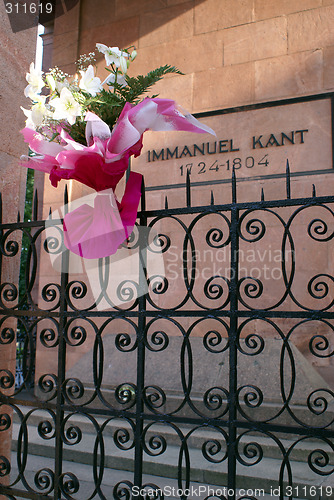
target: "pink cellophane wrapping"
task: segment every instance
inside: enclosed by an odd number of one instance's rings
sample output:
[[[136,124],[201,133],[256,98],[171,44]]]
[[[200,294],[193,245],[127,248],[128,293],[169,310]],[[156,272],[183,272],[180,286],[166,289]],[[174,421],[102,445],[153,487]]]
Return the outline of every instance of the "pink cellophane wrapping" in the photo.
[[[97,193],[95,198],[93,207],[87,204],[84,204],[65,215],[63,224],[64,232],[64,240],[66,247],[79,256],[91,259],[106,257],[115,253],[120,245],[127,239],[132,232],[137,216],[137,209],[141,194],[142,175],[131,171],[121,203],[117,203],[112,189]]]
[[[24,128],[22,132],[25,141],[37,155],[22,162],[25,166],[48,173],[53,186],[56,187],[61,179],[74,179],[100,192],[106,193],[97,196],[93,207],[84,205],[66,215],[64,222],[64,243],[71,251],[86,258],[97,258],[112,255],[131,233],[135,222],[140,195],[141,175],[133,173],[130,174],[123,198],[120,203],[116,201],[112,193],[127,169],[130,155],[138,156],[141,152],[143,133],[148,130],[160,131],[180,130],[198,133],[214,133],[210,128],[200,123],[192,116],[179,111],[175,102],[167,99],[147,98],[137,105],[126,104],[112,132],[100,118],[89,111],[86,116],[86,134],[87,146],[75,142],[65,131],[61,130],[62,144],[50,142],[41,134],[29,128]]]

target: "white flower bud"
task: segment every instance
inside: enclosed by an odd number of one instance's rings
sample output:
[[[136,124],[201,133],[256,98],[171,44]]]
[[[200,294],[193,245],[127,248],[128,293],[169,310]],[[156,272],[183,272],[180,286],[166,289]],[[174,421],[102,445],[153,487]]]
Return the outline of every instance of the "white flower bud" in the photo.
[[[119,61],[120,65],[120,69],[124,75],[125,74],[127,73],[128,65],[127,67],[127,62],[124,56],[120,56]]]
[[[52,92],[56,89],[56,83],[52,74],[47,74],[45,78],[46,78],[47,85],[48,85]]]

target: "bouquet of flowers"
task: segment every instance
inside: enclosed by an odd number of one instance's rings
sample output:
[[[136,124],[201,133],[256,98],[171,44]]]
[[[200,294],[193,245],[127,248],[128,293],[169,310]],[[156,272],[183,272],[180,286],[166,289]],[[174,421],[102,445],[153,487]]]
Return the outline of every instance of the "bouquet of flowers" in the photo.
[[[96,76],[95,53],[81,56],[77,63],[79,74],[71,78],[56,67],[45,74],[31,65],[26,77],[28,83],[24,93],[31,101],[30,109],[22,109],[27,119],[25,128],[21,131],[30,149],[30,155],[20,158],[24,166],[48,173],[52,186],[57,187],[60,179],[74,179],[94,189],[97,193],[93,207],[85,204],[66,214],[63,221],[64,241],[67,248],[76,254],[86,258],[100,258],[114,254],[119,246],[129,237],[135,224],[141,192],[142,175],[130,171],[122,200],[117,200],[114,192],[116,186],[127,170],[130,156],[138,156],[141,151],[144,131],[180,130],[201,133],[214,133],[210,128],[200,123],[191,115],[180,110],[173,100],[144,96],[152,85],[169,73],[182,73],[174,67],[168,65],[157,68],[144,76],[131,77],[127,74],[129,66],[137,54],[134,47],[121,50],[117,47],[108,47],[103,44],[96,44],[97,50],[104,54],[109,75],[103,82]]]

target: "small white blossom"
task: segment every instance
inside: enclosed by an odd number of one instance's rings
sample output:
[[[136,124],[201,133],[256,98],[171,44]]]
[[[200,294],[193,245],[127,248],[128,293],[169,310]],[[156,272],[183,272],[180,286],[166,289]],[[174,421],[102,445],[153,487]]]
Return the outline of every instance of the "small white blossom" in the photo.
[[[56,120],[66,119],[71,126],[76,122],[76,117],[81,115],[81,107],[79,103],[75,100],[72,94],[68,88],[64,87],[61,91],[60,96],[51,100],[50,103],[55,109],[52,117]]]
[[[128,54],[126,52],[122,51],[117,47],[109,47],[103,44],[97,43],[96,46],[99,51],[99,52],[103,53],[105,57],[106,63],[108,66],[114,64],[116,68],[120,68],[120,57],[128,57]]]
[[[86,71],[84,71],[80,70],[81,77],[82,77],[79,84],[80,89],[81,89],[87,92],[94,97],[99,92],[102,90],[102,87],[100,78],[94,76],[94,69],[92,65],[89,65]]]
[[[24,94],[25,96],[30,98],[34,100],[36,96],[36,94],[39,94],[41,90],[44,86],[45,85],[42,77],[43,71],[39,70],[34,67],[33,61],[30,65],[30,73],[26,73],[26,79],[28,83],[29,84],[25,87]]]
[[[136,58],[137,54],[137,51],[134,49],[130,55],[130,60],[132,61]]]
[[[79,70],[85,70],[87,69],[89,65],[93,65],[96,61],[95,54],[94,52],[90,52],[88,55],[84,54],[81,55],[76,63]]]

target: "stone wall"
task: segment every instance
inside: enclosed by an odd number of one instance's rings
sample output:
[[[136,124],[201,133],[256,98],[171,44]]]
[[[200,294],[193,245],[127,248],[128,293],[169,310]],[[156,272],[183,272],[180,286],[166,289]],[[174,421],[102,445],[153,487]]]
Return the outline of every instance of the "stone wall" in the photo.
[[[19,166],[19,159],[21,154],[27,154],[27,148],[19,132],[24,126],[25,118],[19,106],[27,107],[27,100],[24,96],[23,92],[26,85],[25,76],[30,64],[35,58],[37,27],[15,33],[13,33],[5,10],[5,5],[1,2],[0,7],[1,28],[0,33],[0,107],[1,111],[0,132],[0,190],[3,204],[2,219],[4,223],[16,221],[18,209],[23,216],[24,204],[26,171]],[[1,282],[18,283],[20,255],[14,258],[3,257],[1,269]],[[1,370],[9,370],[15,374],[16,342],[5,344],[1,343],[0,350],[0,364]],[[11,434],[9,430],[1,432],[0,445],[0,454],[9,458]],[[16,322],[11,318],[7,318],[2,325],[2,332],[5,327],[12,328],[15,332]],[[7,406],[2,406],[1,413],[10,412]],[[14,233],[12,240],[20,240],[20,235]],[[13,387],[4,392],[10,394]]]
[[[143,74],[161,65],[168,64],[177,66],[185,75],[170,75],[156,85],[153,91],[161,97],[172,98],[192,113],[229,108],[329,92],[334,90],[334,32],[332,28],[334,19],[334,0],[151,0],[101,0],[97,7],[96,0],[81,0],[71,11],[55,20],[54,32],[53,63],[69,73],[75,73],[75,61],[79,55],[93,51],[97,42],[122,48],[132,45],[137,46],[138,54],[130,69],[132,75]],[[267,200],[286,196],[284,179],[252,181],[240,183],[238,190],[239,200],[259,199],[262,186]],[[310,196],[313,182],[319,195],[332,194],[333,178],[332,171],[320,175],[292,177],[292,196]],[[50,206],[54,208],[62,203],[61,190],[54,189],[45,179],[44,216],[48,215]],[[211,188],[194,188],[193,199],[199,204],[208,202]],[[215,200],[230,201],[230,185],[226,184],[215,188]],[[165,193],[154,192],[148,196],[155,208],[163,207]],[[87,194],[87,189],[70,181],[70,194],[74,198]],[[36,357],[40,362],[38,373],[44,373],[50,363],[40,350]],[[51,280],[53,271],[49,262],[42,265],[44,284]],[[327,252],[320,258],[325,260],[329,274],[333,272],[333,257]],[[182,206],[185,200],[184,191],[174,194],[173,206]],[[104,57],[98,56],[98,74],[102,78],[106,77]],[[153,167],[151,173],[145,172],[146,182],[149,186],[156,173]],[[79,352],[74,349],[68,360],[71,369]],[[133,163],[134,169],[140,171],[142,159]],[[298,347],[303,351],[302,341],[298,338]],[[148,134],[146,145],[154,140]],[[279,168],[284,172],[285,162]],[[315,267],[320,264],[319,255]]]
[[[269,101],[334,91],[334,33],[332,29],[334,14],[334,0],[294,0],[290,1],[244,0],[148,0],[135,1],[117,0],[100,1],[98,10],[94,0],[80,0],[75,7],[55,20],[52,63],[72,75],[76,70],[75,62],[80,54],[94,51],[96,41],[111,46],[127,47],[134,44],[138,50],[138,56],[130,68],[130,75],[143,74],[161,65],[168,64],[177,66],[185,75],[170,75],[156,85],[153,91],[161,96],[174,99],[183,107],[193,113],[253,104]],[[44,214],[48,215],[50,202],[59,196],[46,179],[47,201]],[[103,55],[98,54],[98,74],[103,79],[107,74]],[[328,186],[328,179],[323,175],[320,180],[319,193]],[[276,193],[276,188],[271,185],[267,187],[269,198]],[[75,187],[76,195],[87,194],[79,187]],[[298,190],[303,188],[297,184]]]
[[[80,0],[72,10],[55,20],[54,33],[53,64],[72,74],[76,71],[75,62],[80,54],[94,51],[96,41],[111,46],[127,47],[134,44],[138,50],[138,56],[130,68],[131,75],[142,74],[163,64],[171,64],[178,67],[185,75],[170,75],[156,85],[153,91],[161,96],[174,99],[183,107],[193,113],[253,104],[269,101],[334,91],[334,33],[332,29],[334,17],[334,0],[294,0],[290,1],[244,0],[229,1],[225,0],[154,0],[131,1],[119,0],[101,1],[97,10],[95,0]],[[318,194],[327,194],[331,176],[322,175],[317,181]],[[98,73],[101,78],[107,75],[103,55],[98,55]],[[278,187],[272,183],[266,187],[268,198],[275,196]],[[53,200],[55,195],[47,180],[47,199]],[[246,194],[254,194],[255,185],[247,185]],[[296,180],[296,190],[303,190],[303,186]],[[49,210],[49,204],[45,209],[45,215]]]
[[[274,0],[194,0],[156,0],[131,1],[119,0],[101,1],[97,10],[95,0],[82,0],[66,15],[56,19],[54,37],[54,63],[72,73],[77,55],[94,50],[96,41],[112,46],[117,45],[123,47],[133,44],[138,48],[139,55],[131,70],[138,75],[163,64],[174,64],[184,72],[186,76],[172,76],[159,84],[158,89],[162,97],[171,96],[192,112],[236,106],[285,97],[291,97],[334,90],[333,68],[334,42],[333,24],[334,14],[334,0],[285,0],[278,2]]]

